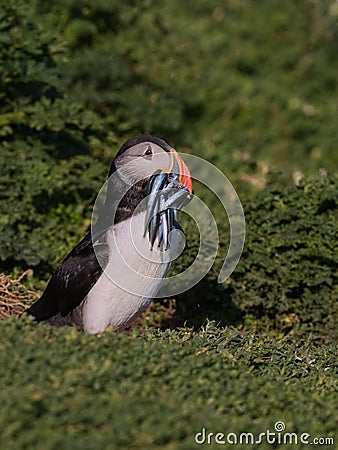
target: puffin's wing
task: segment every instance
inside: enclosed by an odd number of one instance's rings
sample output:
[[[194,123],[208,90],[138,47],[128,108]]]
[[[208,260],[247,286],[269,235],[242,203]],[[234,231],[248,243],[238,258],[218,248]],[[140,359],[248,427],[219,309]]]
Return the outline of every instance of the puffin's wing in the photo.
[[[36,320],[42,321],[54,316],[59,313],[63,316],[67,315],[70,311],[79,306],[93,286],[102,274],[103,270],[96,257],[96,253],[100,252],[100,261],[108,262],[109,256],[109,248],[107,244],[103,243],[95,243],[95,253],[94,250],[90,233],[88,233],[77,246],[73,249],[59,266],[51,278],[45,290],[40,299],[36,302],[25,312],[34,316]]]

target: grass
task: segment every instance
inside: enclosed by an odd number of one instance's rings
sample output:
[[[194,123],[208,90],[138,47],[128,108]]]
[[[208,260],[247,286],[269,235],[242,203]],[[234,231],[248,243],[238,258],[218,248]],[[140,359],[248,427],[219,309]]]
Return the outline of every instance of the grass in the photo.
[[[196,434],[204,427],[210,432],[237,433],[250,432],[257,436],[267,430],[274,431],[274,425],[278,420],[285,423],[287,432],[309,433],[312,437],[334,437],[336,427],[337,389],[337,364],[334,344],[316,347],[311,341],[283,339],[276,340],[253,333],[240,333],[234,329],[217,327],[213,322],[207,322],[199,331],[183,327],[177,331],[149,329],[143,332],[126,335],[107,332],[100,336],[85,335],[73,328],[56,329],[43,324],[36,325],[28,318],[18,320],[12,318],[2,321],[0,329],[0,362],[1,395],[0,432],[6,449],[141,449],[189,449],[202,447],[194,442]],[[258,448],[271,448],[271,444],[263,443]],[[213,443],[206,448],[219,448],[219,444]],[[282,448],[295,448],[292,444]]]

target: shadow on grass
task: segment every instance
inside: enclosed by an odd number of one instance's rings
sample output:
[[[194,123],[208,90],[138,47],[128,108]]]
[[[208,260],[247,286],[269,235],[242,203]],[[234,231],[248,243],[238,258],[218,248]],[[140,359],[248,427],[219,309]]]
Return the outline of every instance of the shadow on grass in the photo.
[[[219,284],[212,280],[204,279],[191,289],[181,294],[176,297],[176,307],[171,317],[164,320],[160,327],[162,329],[170,328],[171,329],[185,325],[189,327],[199,328],[207,319],[216,321],[220,326],[231,326],[238,327],[243,321],[243,312],[235,305],[231,299],[231,289]]]

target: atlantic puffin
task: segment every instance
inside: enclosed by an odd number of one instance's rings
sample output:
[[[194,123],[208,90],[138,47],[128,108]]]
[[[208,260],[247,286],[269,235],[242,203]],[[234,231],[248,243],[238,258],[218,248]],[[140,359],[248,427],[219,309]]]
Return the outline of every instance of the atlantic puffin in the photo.
[[[188,168],[176,151],[161,138],[145,134],[140,134],[126,141],[119,150],[111,165],[108,176],[105,198],[95,225],[73,249],[58,267],[48,283],[41,297],[25,311],[37,321],[45,321],[54,326],[75,325],[85,332],[93,334],[102,333],[108,326],[120,332],[142,313],[159,290],[170,267],[171,260],[168,256],[170,248],[170,232],[174,229],[181,229],[177,221],[177,209],[191,200],[193,193],[191,176]]]

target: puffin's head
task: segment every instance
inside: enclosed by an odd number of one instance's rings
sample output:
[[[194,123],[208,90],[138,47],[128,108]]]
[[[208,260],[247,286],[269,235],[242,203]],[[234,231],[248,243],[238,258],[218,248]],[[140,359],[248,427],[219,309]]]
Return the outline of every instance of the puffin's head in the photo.
[[[155,136],[142,134],[134,137],[125,142],[117,154],[110,169],[109,176],[117,170],[124,182],[131,186],[137,183],[141,180],[145,183],[158,171],[177,174],[179,183],[186,188],[192,193],[192,182],[190,173],[188,168],[182,159],[174,149],[165,141]]]

